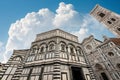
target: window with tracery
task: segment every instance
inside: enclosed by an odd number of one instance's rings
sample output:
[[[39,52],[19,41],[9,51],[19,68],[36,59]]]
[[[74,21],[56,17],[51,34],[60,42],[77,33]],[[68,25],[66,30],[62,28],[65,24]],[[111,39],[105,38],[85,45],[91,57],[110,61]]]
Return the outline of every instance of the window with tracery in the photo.
[[[33,54],[37,53],[38,49],[39,48],[31,48],[30,53],[30,55]]]
[[[78,54],[79,55],[83,55],[81,49],[79,49],[77,50]]]
[[[72,47],[70,47],[70,54],[74,56],[75,55],[74,50],[74,48]]]
[[[116,19],[115,18],[111,18],[112,21],[116,21]]]
[[[101,14],[99,11],[98,15],[102,18],[106,15],[105,14],[101,12]]]
[[[65,45],[63,44],[61,44],[61,50],[64,51],[65,51]]]
[[[96,64],[95,67],[97,70],[102,70],[103,69],[102,65],[98,64]]]
[[[108,24],[112,24],[112,22],[111,21],[107,21]]]
[[[49,50],[54,50],[54,44],[50,44],[49,46]]]
[[[44,47],[42,46],[40,50],[40,52],[44,52]]]
[[[37,48],[33,48],[32,51],[32,53],[35,53],[36,49]]]

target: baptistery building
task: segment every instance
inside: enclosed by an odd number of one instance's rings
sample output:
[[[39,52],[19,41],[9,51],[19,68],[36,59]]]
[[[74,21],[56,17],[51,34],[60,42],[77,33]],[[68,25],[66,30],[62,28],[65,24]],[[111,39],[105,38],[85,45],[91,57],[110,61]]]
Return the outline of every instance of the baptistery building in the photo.
[[[14,50],[13,54],[10,58],[9,60],[4,66],[0,73],[1,76],[0,77],[1,80],[94,80],[95,78],[91,68],[88,64],[85,58],[85,53],[82,46],[78,41],[78,37],[69,33],[63,31],[59,29],[54,29],[56,30],[53,30],[39,34],[38,33],[34,42],[32,42],[31,47],[30,49],[20,50]]]

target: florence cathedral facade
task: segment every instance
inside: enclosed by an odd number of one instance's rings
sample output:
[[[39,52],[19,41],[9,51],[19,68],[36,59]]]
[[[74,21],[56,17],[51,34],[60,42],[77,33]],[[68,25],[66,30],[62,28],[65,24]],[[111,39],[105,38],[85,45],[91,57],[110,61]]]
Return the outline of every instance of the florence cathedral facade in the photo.
[[[62,30],[58,29],[53,30],[39,34],[37,34],[36,39],[31,44],[31,45],[30,49],[18,50],[14,50],[12,55],[8,61],[8,62],[4,64],[0,63],[0,80],[120,80],[120,40],[119,35],[120,37],[119,26],[120,21],[119,15],[108,10],[98,5],[91,11],[91,13],[90,14],[102,23],[114,33],[117,34],[118,38],[109,38],[105,36],[104,35],[104,40],[103,42],[94,38],[92,35],[82,41],[82,43],[79,43],[78,37]]]

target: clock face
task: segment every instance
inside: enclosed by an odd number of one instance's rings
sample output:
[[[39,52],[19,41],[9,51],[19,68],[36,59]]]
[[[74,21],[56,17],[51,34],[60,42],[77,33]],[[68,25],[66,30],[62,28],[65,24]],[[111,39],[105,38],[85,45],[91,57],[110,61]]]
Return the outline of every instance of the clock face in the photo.
[[[87,44],[86,49],[91,50],[92,48],[92,46],[91,45],[88,45]]]

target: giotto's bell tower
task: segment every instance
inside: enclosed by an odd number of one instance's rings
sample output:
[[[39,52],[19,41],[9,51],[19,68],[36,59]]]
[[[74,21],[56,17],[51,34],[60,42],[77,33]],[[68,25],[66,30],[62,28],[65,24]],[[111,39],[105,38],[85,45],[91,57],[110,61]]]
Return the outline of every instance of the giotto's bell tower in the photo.
[[[107,9],[100,6],[101,5],[96,5],[94,9],[91,11],[90,15],[91,15],[95,18],[100,22],[106,26],[113,34],[117,35],[117,37],[120,37],[120,15],[117,14]]]

